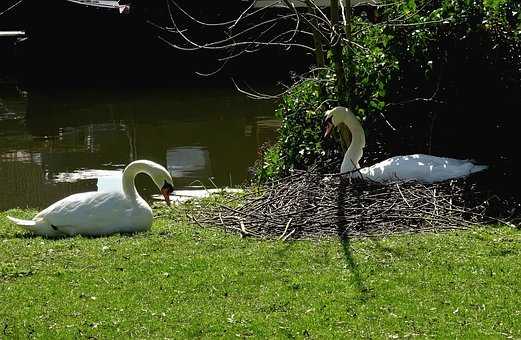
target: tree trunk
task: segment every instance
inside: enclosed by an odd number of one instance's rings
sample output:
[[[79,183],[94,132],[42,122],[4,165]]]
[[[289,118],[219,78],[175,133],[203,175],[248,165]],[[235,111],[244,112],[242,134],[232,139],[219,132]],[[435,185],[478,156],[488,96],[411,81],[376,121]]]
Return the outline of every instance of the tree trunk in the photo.
[[[325,58],[323,48],[323,43],[321,35],[318,29],[319,22],[316,18],[317,14],[317,9],[313,5],[310,0],[305,0],[309,10],[312,11],[315,17],[312,21],[311,30],[312,28],[313,36],[316,62],[317,68],[322,69],[325,65]],[[326,98],[326,91],[324,83],[320,82],[319,85],[319,93],[321,98]],[[322,70],[318,70],[316,76],[319,80],[321,71]]]
[[[354,72],[353,49],[351,45],[352,33],[352,8],[349,0],[339,0],[341,1],[345,1],[343,8],[344,17],[345,37],[347,41],[346,56],[345,61],[346,59],[347,79],[347,92],[346,90],[347,101],[349,105],[353,105],[353,96],[355,83],[354,78]]]
[[[334,32],[334,38],[332,49],[332,53],[333,61],[335,68],[336,79],[337,87],[337,98],[339,105],[346,106],[347,104],[347,95],[346,80],[343,62],[342,53],[342,34],[339,29],[339,0],[331,0],[330,3],[331,17],[331,21],[333,26]]]

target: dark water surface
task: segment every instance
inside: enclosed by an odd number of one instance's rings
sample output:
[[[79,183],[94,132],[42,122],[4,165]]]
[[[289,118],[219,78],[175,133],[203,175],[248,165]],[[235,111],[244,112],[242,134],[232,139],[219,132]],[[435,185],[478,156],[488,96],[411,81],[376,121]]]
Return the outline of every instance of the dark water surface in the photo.
[[[238,185],[248,179],[249,169],[255,162],[260,145],[274,140],[279,123],[273,116],[274,103],[248,99],[229,86],[216,88],[201,87],[135,90],[66,90],[22,91],[13,86],[0,86],[0,210],[16,207],[43,207],[72,193],[95,190],[97,178],[121,169],[132,160],[149,159],[166,166],[172,174],[177,188],[203,185],[207,187]],[[151,180],[140,175],[137,181],[138,189],[147,197],[157,192]]]

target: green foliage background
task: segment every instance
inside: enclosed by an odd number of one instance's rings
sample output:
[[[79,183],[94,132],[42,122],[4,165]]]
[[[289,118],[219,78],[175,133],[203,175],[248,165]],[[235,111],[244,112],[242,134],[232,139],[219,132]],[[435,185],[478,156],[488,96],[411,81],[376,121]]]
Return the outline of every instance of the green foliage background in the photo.
[[[516,163],[514,148],[504,148],[510,142],[504,139],[514,131],[508,131],[516,117],[515,112],[521,92],[521,2],[501,0],[462,0],[420,1],[409,0],[404,2],[393,2],[381,7],[382,23],[373,25],[358,16],[353,19],[353,75],[355,82],[350,103],[351,109],[363,120],[368,138],[367,156],[375,160],[390,154],[416,152],[438,154],[452,157],[473,158],[486,162],[505,159]],[[336,105],[335,78],[334,68],[329,58],[327,70],[313,73],[314,78],[300,81],[281,101],[277,114],[282,120],[279,139],[275,145],[265,151],[257,167],[256,176],[258,180],[287,175],[291,169],[304,169],[313,163],[342,157],[336,142],[321,139],[321,125],[324,109]],[[498,146],[488,155],[485,150],[491,140],[496,140]],[[319,91],[319,84],[325,84],[323,92]],[[484,139],[484,130],[490,135]]]

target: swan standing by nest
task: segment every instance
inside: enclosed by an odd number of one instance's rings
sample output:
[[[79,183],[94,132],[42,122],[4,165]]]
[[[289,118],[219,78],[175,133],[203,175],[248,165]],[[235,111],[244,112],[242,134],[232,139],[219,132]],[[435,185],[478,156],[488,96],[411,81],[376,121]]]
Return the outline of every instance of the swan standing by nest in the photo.
[[[403,156],[395,156],[368,167],[360,168],[359,162],[363,154],[363,149],[365,146],[365,133],[360,123],[353,113],[348,109],[344,107],[336,107],[326,112],[324,121],[325,129],[325,138],[329,135],[334,127],[340,128],[344,144],[349,146],[344,156],[340,171],[341,173],[350,172],[357,170],[362,178],[380,182],[397,181],[408,181],[412,180],[424,183],[432,183],[457,178],[464,177],[487,168],[485,165],[477,165],[470,161],[457,159],[420,154],[416,154]],[[347,130],[341,130],[347,128]]]
[[[122,181],[122,191],[116,190],[104,192],[89,192],[74,194],[56,202],[36,215],[32,220],[23,220],[7,216],[11,221],[35,234],[49,237],[81,235],[93,236],[144,231],[149,229],[152,223],[153,216],[151,207],[138,193],[135,187],[134,180],[137,174],[144,173],[150,176],[163,195],[167,204],[170,205],[170,195],[173,191],[172,178],[168,171],[162,166],[149,160],[138,160],[129,164],[123,172]]]

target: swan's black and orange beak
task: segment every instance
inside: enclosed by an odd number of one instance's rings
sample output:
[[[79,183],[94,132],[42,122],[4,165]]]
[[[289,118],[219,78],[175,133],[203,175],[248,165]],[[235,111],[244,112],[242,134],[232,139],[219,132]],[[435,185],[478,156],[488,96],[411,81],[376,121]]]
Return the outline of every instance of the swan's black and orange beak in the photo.
[[[326,117],[324,120],[322,128],[324,132],[323,138],[324,138],[328,137],[331,133],[333,129],[334,126],[332,121],[332,117]]]
[[[164,198],[167,205],[170,206],[171,202],[170,201],[170,195],[173,191],[174,190],[172,185],[166,181],[165,181],[163,186],[160,190],[160,191]]]

